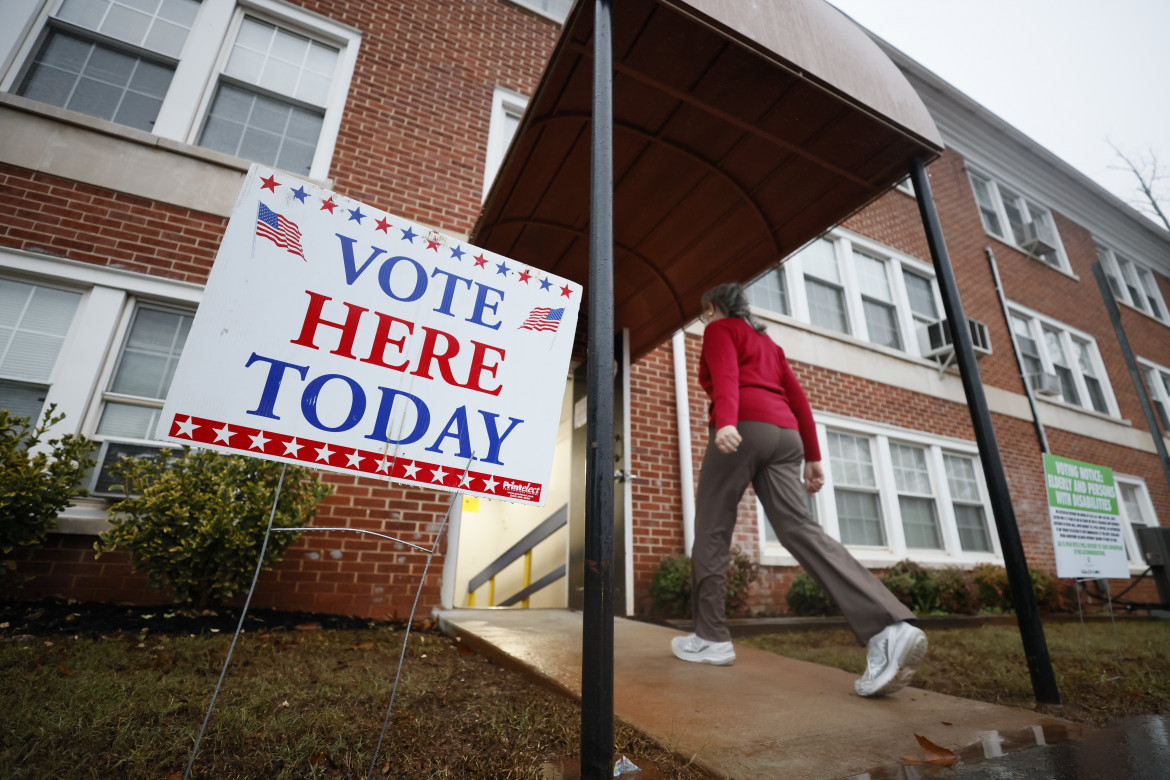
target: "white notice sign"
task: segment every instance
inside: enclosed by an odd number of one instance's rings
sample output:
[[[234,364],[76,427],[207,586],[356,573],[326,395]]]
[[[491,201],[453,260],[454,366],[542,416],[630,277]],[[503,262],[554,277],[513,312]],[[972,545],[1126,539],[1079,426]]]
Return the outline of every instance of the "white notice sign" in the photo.
[[[1118,511],[1117,494],[1112,472],[1109,468],[1044,454],[1044,459],[1050,518],[1058,577],[1077,578],[1129,578],[1129,572]]]
[[[580,285],[492,253],[295,178],[253,164],[232,215],[162,412],[157,436],[164,440],[439,489],[543,506],[582,291]]]

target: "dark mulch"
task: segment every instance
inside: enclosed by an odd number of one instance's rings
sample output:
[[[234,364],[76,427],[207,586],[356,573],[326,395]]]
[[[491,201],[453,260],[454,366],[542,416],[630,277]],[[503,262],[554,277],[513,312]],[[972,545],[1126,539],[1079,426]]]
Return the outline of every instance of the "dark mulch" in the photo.
[[[32,602],[0,602],[0,636],[32,635],[37,636],[67,635],[92,636],[120,633],[163,635],[200,635],[216,633],[234,633],[239,622],[240,610],[226,607],[214,609],[184,609],[169,605],[143,607],[94,602],[79,602],[61,599],[48,599]],[[362,630],[389,625],[371,619],[330,614],[279,611],[268,609],[249,609],[244,624],[245,631],[266,631],[323,629]]]

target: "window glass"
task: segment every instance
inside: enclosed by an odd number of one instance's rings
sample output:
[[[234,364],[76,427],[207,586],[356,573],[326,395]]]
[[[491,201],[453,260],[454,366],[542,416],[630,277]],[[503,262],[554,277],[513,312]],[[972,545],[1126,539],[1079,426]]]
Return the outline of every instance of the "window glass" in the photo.
[[[1064,353],[1059,334],[1048,328],[1042,328],[1049,357],[1060,380],[1062,391],[1063,400],[1075,404],[1081,404],[1072,372]]]
[[[896,349],[901,349],[901,339],[897,324],[897,316],[888,278],[887,265],[884,261],[856,251],[853,254],[869,338],[872,342]]]
[[[789,311],[788,299],[783,268],[775,268],[767,272],[745,289],[745,294],[752,305],[771,311],[787,315]]]
[[[979,491],[973,458],[947,453],[943,457],[961,548],[966,552],[991,552],[993,548]]]
[[[999,188],[1006,216],[1015,242],[1020,245],[1024,239],[1023,227],[1027,220],[1023,207],[1023,203],[1019,196],[1001,185]]]
[[[885,534],[881,517],[877,486],[869,439],[836,432],[829,432],[828,439],[834,483],[834,492],[841,543],[849,545],[881,546],[885,544]]]
[[[299,175],[309,174],[325,117],[325,107],[340,53],[338,49],[268,23],[245,16],[242,22],[198,142],[202,146],[283,169]]]
[[[130,44],[174,58],[178,58],[199,9],[199,0],[65,0],[55,18],[57,18]]]
[[[1120,283],[1117,277],[1117,271],[1109,252],[1101,246],[1096,246],[1098,258],[1104,271],[1112,292],[1115,297],[1121,300],[1125,300]]]
[[[1078,365],[1093,408],[1098,412],[1107,413],[1108,409],[1100,380],[1096,377],[1088,347],[1085,343],[1073,337],[1072,342]]]
[[[566,19],[570,9],[572,8],[573,0],[511,0],[516,4],[534,9],[559,22],[563,22]]]
[[[903,276],[911,309],[915,319],[927,323],[940,320],[931,280],[914,273],[904,271]]]
[[[942,538],[928,469],[925,449],[891,442],[890,452],[906,543],[908,548],[929,549],[942,549]]]
[[[48,383],[81,298],[79,293],[0,278],[0,407],[20,416],[39,419],[48,389]]]
[[[1038,375],[1044,372],[1037,343],[1033,337],[1028,320],[1012,314],[1012,324],[1013,332],[1027,371],[1030,375]]]
[[[1001,225],[991,192],[989,183],[982,178],[972,175],[971,179],[974,193],[984,227],[990,233],[1001,236],[1004,234]]]
[[[121,350],[117,367],[111,380],[97,431],[99,435],[151,440],[163,401],[167,393],[192,321],[191,315],[139,307]]]
[[[840,276],[833,244],[823,239],[815,242],[800,253],[804,274],[810,321],[815,325],[839,332],[845,333],[849,331],[844,292],[840,285]]]

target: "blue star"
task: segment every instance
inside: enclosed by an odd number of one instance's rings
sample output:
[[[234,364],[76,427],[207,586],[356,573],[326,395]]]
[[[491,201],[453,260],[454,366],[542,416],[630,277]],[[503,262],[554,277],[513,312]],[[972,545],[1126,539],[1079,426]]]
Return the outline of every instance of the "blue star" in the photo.
[[[497,275],[506,275],[510,269],[507,267],[505,262],[502,262],[496,265],[497,269]]]
[[[291,191],[297,199],[297,200],[304,204],[306,197],[307,199],[308,193],[301,186]]]
[[[452,257],[461,261],[463,255],[465,254],[463,250],[458,245],[449,251],[451,251],[451,257]]]
[[[356,221],[360,224],[362,219],[367,215],[362,214],[359,207],[354,209],[348,210],[350,215],[348,221]]]
[[[549,290],[552,286],[550,281],[547,276],[540,280],[541,290]]]
[[[407,241],[413,244],[413,239],[418,235],[413,232],[412,227],[408,227],[407,229],[400,229],[403,234],[402,239]]]

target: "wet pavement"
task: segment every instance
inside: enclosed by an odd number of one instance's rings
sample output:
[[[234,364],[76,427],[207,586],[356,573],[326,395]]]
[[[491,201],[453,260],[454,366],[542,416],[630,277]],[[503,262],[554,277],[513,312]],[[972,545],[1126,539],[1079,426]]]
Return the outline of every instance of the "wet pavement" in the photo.
[[[718,777],[739,780],[910,780],[918,778],[990,779],[1051,778],[1058,780],[1128,780],[1170,778],[1170,715],[1133,719],[1108,729],[1093,729],[1041,713],[938,694],[911,687],[882,699],[864,699],[853,693],[853,674],[740,646],[733,667],[714,667],[680,662],[670,654],[669,643],[679,630],[618,618],[614,627],[614,715]],[[580,698],[581,615],[564,610],[488,610],[451,610],[440,614],[440,625],[471,648],[574,697]],[[909,763],[924,756],[916,734],[957,755],[957,763],[948,767]],[[647,772],[622,776],[647,780],[659,775],[647,766]],[[572,772],[549,769],[546,778],[569,778]]]

